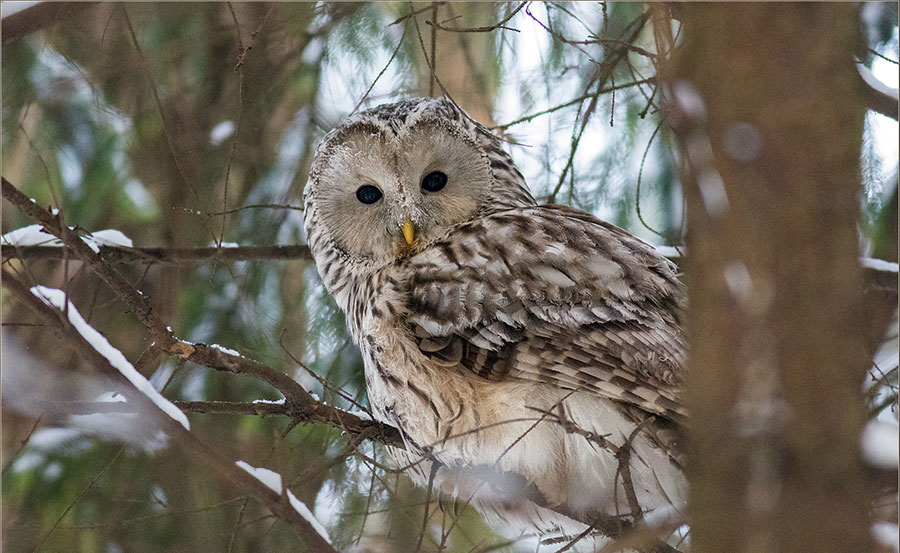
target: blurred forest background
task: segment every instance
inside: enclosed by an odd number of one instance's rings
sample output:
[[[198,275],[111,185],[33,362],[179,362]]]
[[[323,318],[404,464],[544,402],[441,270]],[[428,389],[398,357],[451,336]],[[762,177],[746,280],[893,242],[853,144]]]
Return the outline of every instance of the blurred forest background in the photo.
[[[656,41],[646,3],[435,3],[92,3],[33,7],[3,19],[2,80],[2,176],[43,208],[52,207],[79,233],[116,228],[140,248],[162,248],[113,264],[154,305],[154,311],[182,341],[222,345],[289,375],[328,405],[357,412],[366,406],[361,359],[348,337],[342,315],[324,292],[312,262],[301,250],[245,250],[246,246],[303,245],[301,199],[313,150],[323,134],[353,111],[413,96],[445,93],[502,136],[539,201],[569,204],[602,217],[657,245],[683,245],[684,207],[675,147],[658,91]],[[116,434],[130,415],[110,413],[72,415],[72,410],[110,390],[38,317],[3,289],[3,545],[9,551],[141,552],[146,551],[303,551],[305,547],[288,525],[181,447]],[[191,431],[228,458],[275,470],[322,523],[339,551],[535,551],[535,540],[519,542],[491,531],[471,508],[441,506],[394,470],[381,444],[326,424],[300,424],[259,399],[278,400],[282,394],[261,379],[207,368],[175,355],[159,355],[146,328],[83,262],[40,251],[26,254],[3,242],[3,267],[24,283],[64,289],[81,314],[148,377],[157,389],[191,413]],[[897,157],[897,118],[868,111],[863,132],[860,236],[864,254],[896,262]],[[853,55],[889,87],[897,88],[897,3],[869,3],[858,22],[867,44]],[[881,352],[866,394],[872,419],[896,434],[897,355],[895,341]],[[12,203],[2,203],[2,233],[36,223]],[[669,19],[677,44],[680,24]],[[12,25],[27,12],[32,19]]]

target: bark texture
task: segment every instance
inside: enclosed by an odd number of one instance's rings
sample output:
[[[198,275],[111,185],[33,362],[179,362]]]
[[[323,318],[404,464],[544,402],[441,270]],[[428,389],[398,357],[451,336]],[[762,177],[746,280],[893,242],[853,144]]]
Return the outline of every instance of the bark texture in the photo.
[[[852,56],[858,47],[859,15],[856,6],[833,4],[690,4],[678,6],[684,41],[667,73],[674,124],[684,162],[683,179],[687,196],[691,351],[688,400],[693,415],[691,481],[694,552],[857,552],[870,550],[868,499],[858,441],[865,417],[860,387],[868,365],[857,230],[860,201],[860,153],[864,111]]]

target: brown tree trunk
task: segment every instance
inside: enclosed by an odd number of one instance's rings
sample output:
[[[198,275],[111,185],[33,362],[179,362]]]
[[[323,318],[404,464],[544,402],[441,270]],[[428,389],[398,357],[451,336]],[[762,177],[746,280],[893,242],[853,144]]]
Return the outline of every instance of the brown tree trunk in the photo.
[[[859,213],[861,136],[864,115],[852,59],[859,39],[859,14],[855,6],[831,4],[692,4],[678,6],[684,42],[666,76],[673,119],[681,150],[688,211],[687,266],[690,307],[691,360],[687,393],[692,415],[692,480],[693,552],[861,552],[871,549],[867,512],[868,498],[858,444],[864,416],[861,388],[867,364],[857,233]]]

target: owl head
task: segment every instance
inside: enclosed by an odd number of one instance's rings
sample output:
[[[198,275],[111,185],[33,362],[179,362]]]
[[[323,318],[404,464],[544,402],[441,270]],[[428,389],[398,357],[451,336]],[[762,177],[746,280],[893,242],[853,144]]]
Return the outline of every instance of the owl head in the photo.
[[[496,137],[447,99],[417,98],[374,108],[352,116],[325,136],[316,153],[305,192],[305,225],[309,244],[328,287],[334,291],[329,265],[337,265],[357,269],[378,268],[426,247],[446,234],[454,226],[496,211],[535,204],[522,176]]]

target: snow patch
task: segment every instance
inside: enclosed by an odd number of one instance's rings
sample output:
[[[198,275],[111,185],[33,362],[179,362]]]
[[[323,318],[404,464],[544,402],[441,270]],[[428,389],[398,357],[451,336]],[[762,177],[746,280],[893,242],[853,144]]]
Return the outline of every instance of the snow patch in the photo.
[[[210,348],[216,349],[224,353],[238,357],[242,357],[240,353],[235,350],[222,346],[218,344],[210,344]]]
[[[287,494],[291,504],[298,513],[311,524],[311,525],[320,535],[327,542],[331,545],[331,541],[327,531],[303,502],[298,499],[290,490],[287,490]]]
[[[260,467],[255,467],[239,459],[235,464],[247,472],[276,493],[281,496],[283,488],[282,478],[280,474],[272,470]],[[290,490],[286,490],[287,495],[292,506],[322,537],[326,542],[331,543],[327,530],[322,525],[304,503],[297,498]]]
[[[116,392],[110,391],[102,394],[95,399],[96,402],[119,403],[127,403],[126,397]]]
[[[115,246],[133,247],[133,243],[132,240],[119,230],[113,229],[106,229],[90,233],[88,238],[100,245]]]
[[[11,231],[3,235],[0,239],[3,243],[18,246],[31,246],[36,245],[61,246],[62,242],[52,235],[44,232],[42,225],[31,225]]]
[[[16,246],[62,246],[63,244],[58,238],[44,231],[42,226],[36,224],[17,229],[3,235],[0,239],[4,243]],[[99,253],[99,246],[118,246],[133,247],[132,240],[119,230],[113,229],[104,229],[80,237],[95,253]]]
[[[68,302],[68,318],[70,322],[87,342],[106,359],[141,392],[169,416],[178,422],[186,429],[190,430],[190,424],[185,414],[156,390],[144,376],[140,374],[121,352],[111,345],[105,337],[86,322],[72,303]],[[66,294],[61,290],[40,286],[35,286],[30,289],[31,293],[40,299],[46,304],[62,311],[66,300]]]
[[[285,398],[281,398],[277,400],[259,399],[253,400],[253,404],[262,404],[285,405]]]
[[[367,420],[369,421],[373,420],[370,414],[364,411],[360,410],[351,410],[353,411],[349,411],[349,414],[353,415],[363,420]]]
[[[236,465],[243,469],[276,493],[281,495],[283,488],[281,475],[278,473],[269,469],[261,467],[255,467],[241,460],[237,460]]]

